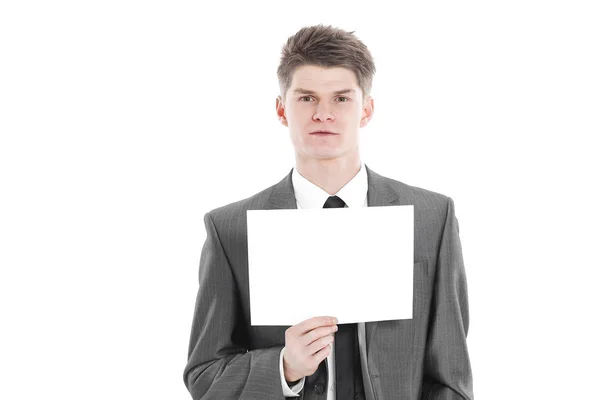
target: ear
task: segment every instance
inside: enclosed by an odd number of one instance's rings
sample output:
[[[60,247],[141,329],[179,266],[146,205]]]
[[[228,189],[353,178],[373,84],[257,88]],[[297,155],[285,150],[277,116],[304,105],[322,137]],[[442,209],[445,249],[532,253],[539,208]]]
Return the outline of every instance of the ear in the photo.
[[[276,101],[276,112],[279,120],[283,125],[287,127],[288,126],[288,122],[285,113],[285,109],[283,101],[281,96],[277,96]]]
[[[362,116],[360,122],[360,127],[362,128],[364,127],[368,124],[372,117],[374,112],[374,101],[372,97],[370,96],[369,95],[363,106],[362,111]]]

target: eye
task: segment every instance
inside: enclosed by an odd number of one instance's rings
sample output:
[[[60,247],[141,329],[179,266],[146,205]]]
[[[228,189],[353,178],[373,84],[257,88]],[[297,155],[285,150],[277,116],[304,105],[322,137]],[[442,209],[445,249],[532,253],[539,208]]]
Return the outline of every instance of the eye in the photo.
[[[350,99],[349,98],[344,96],[341,96],[337,98],[339,101],[340,102],[348,102]]]
[[[302,102],[306,102],[311,101],[312,98],[309,96],[304,96],[300,98],[301,103]],[[305,99],[310,99],[307,101],[303,100]]]

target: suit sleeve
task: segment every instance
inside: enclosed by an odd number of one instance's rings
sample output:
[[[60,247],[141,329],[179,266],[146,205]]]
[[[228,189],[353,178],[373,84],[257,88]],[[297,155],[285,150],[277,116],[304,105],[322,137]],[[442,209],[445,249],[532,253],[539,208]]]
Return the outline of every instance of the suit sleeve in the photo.
[[[184,381],[193,399],[267,399],[284,400],[279,371],[279,356],[283,346],[248,351],[243,345],[244,327],[238,322],[243,320],[239,299],[239,295],[230,264],[218,235],[216,227],[208,212],[204,218],[207,235],[201,254],[199,270],[199,286],[192,325],[188,354],[188,361],[184,371]]]
[[[455,216],[453,199],[448,198],[446,220],[444,225],[437,259],[436,274],[433,288],[431,316],[425,354],[422,400],[446,400],[473,399],[472,375],[466,340],[469,322],[467,285],[460,240],[458,222]]]

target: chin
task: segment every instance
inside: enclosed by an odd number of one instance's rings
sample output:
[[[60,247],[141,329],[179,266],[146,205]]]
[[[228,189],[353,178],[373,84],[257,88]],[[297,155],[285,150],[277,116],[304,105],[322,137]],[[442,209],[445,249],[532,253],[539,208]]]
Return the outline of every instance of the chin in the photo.
[[[341,157],[344,153],[336,152],[322,152],[318,153],[314,153],[312,154],[312,158],[316,159],[325,160],[333,159]]]

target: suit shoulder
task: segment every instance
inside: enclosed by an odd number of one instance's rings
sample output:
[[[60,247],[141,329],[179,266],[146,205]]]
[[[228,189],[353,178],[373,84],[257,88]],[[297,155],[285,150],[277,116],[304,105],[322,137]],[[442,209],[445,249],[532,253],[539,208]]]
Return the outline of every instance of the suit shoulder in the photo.
[[[382,177],[392,190],[401,198],[405,204],[412,204],[414,207],[416,220],[428,224],[432,224],[432,227],[441,228],[446,220],[449,212],[453,212],[454,207],[451,197],[434,191],[415,186],[410,185],[392,178]]]
[[[404,197],[406,204],[412,204],[414,208],[415,224],[422,230],[441,233],[447,220],[448,215],[454,213],[454,207],[452,198],[443,194],[416,186],[409,185],[394,179],[388,178],[390,184],[399,196]]]
[[[451,199],[446,195],[416,186],[409,185],[400,181],[390,178],[386,178],[395,191],[412,200],[416,203],[424,203],[425,205],[446,207]]]
[[[238,220],[242,217],[245,218],[247,210],[260,209],[264,208],[272,192],[276,185],[273,185],[249,197],[215,208],[207,212],[207,213],[215,223],[219,225],[234,220]]]

